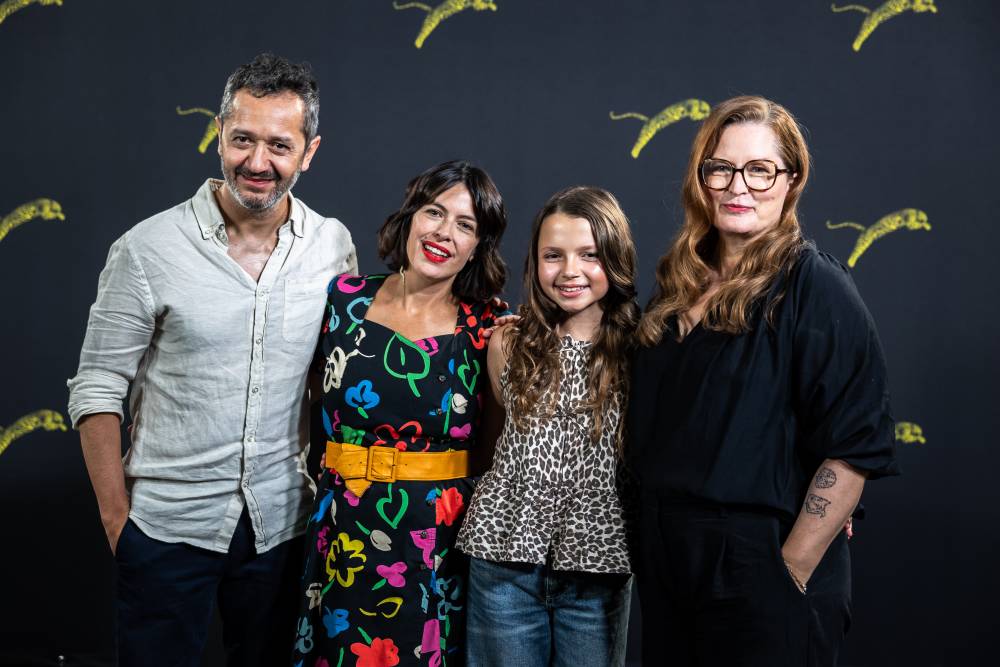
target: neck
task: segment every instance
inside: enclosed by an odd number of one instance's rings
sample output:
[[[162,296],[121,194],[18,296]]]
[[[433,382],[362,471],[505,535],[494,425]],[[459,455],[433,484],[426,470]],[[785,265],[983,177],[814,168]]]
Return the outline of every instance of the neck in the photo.
[[[264,238],[273,236],[278,228],[288,219],[290,207],[290,200],[287,194],[276,205],[264,210],[256,210],[248,209],[237,202],[225,184],[215,191],[215,197],[225,220],[228,231],[235,232],[238,236]]]
[[[452,293],[454,277],[439,281],[432,281],[420,276],[409,270],[405,270],[402,274],[398,273],[388,279],[392,281],[390,285],[394,295],[401,300],[404,310],[411,312],[419,312],[425,309],[428,305],[443,302],[454,303],[455,299]]]
[[[717,261],[720,280],[729,280],[746,249],[756,240],[757,236],[729,235],[720,233],[717,254]]]
[[[556,326],[556,334],[561,337],[567,335],[571,336],[574,340],[585,341],[592,341],[597,335],[603,315],[603,310],[596,303],[581,311],[574,314]]]

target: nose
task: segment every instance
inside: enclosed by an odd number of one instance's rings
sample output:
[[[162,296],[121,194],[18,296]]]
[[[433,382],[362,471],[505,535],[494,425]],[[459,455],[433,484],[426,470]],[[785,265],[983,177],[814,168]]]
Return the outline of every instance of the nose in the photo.
[[[247,169],[254,173],[259,173],[269,171],[269,163],[267,157],[267,150],[263,143],[259,143],[255,145],[247,159]]]
[[[749,189],[746,184],[745,173],[743,169],[733,173],[733,177],[728,189],[732,193],[737,195],[747,193]]]
[[[574,255],[568,255],[564,261],[562,271],[564,277],[569,278],[575,277],[579,275],[578,258]]]

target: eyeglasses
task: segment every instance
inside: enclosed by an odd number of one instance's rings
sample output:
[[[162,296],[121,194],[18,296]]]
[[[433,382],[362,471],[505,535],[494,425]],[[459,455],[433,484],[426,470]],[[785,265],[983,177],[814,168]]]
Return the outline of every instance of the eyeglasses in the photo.
[[[777,176],[782,173],[793,173],[793,169],[779,169],[776,163],[765,159],[751,160],[741,168],[737,168],[727,160],[708,158],[702,162],[700,169],[701,180],[706,187],[712,190],[726,190],[732,182],[736,173],[740,173],[748,189],[759,192],[767,191],[775,184]]]

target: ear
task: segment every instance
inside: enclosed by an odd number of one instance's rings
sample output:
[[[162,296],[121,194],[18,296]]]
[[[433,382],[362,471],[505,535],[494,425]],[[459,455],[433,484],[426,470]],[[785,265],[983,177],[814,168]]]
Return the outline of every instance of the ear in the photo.
[[[222,152],[223,128],[223,124],[219,114],[214,117],[217,133],[217,153],[221,156]]]
[[[317,135],[312,140],[307,147],[302,160],[301,172],[307,171],[316,152],[321,142],[321,136]]]

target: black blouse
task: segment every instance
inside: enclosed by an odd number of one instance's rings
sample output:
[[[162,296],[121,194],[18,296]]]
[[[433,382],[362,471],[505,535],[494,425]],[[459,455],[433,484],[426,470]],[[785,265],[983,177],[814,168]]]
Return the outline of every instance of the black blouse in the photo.
[[[696,326],[680,343],[675,338],[676,322],[671,322],[658,345],[640,350],[633,366],[628,417],[628,450],[632,468],[644,493],[685,501],[762,506],[797,516],[810,479],[824,458],[839,459],[869,473],[869,479],[898,474],[883,352],[873,322],[845,267],[808,243],[791,271],[777,278],[764,301],[786,290],[776,309],[773,328],[763,321],[763,308],[757,307],[751,331],[737,336]]]

